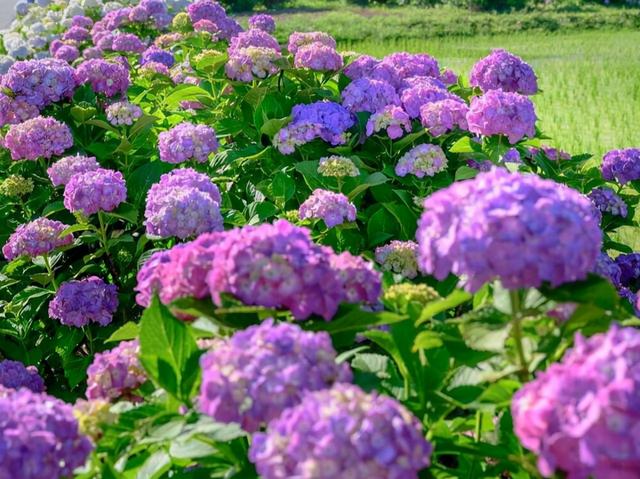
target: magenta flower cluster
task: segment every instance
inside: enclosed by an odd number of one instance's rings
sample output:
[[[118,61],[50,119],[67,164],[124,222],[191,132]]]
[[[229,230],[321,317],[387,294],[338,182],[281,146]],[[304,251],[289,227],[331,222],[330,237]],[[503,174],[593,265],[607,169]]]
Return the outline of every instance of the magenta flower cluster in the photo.
[[[129,73],[127,66],[121,62],[113,62],[97,58],[84,61],[76,68],[76,73],[79,84],[89,83],[94,92],[109,97],[125,93],[130,84]]]
[[[196,0],[187,7],[187,12],[192,23],[195,29],[197,23],[204,21],[210,23],[215,31],[216,38],[227,40],[231,39],[242,32],[242,27],[232,18],[227,15],[225,9],[217,2],[213,0]]]
[[[310,45],[314,43],[318,43],[335,50],[337,46],[335,39],[330,35],[324,32],[316,31],[311,32],[294,32],[289,36],[287,49],[292,55],[296,55],[300,48]]]
[[[456,129],[464,130],[468,130],[467,115],[469,109],[466,103],[457,99],[450,98],[433,102],[429,102],[420,108],[420,116],[421,124],[428,130],[429,134],[435,137],[439,137]]]
[[[421,115],[421,111],[424,106],[430,103],[437,102],[444,100],[453,100],[463,103],[462,99],[453,94],[448,92],[444,87],[438,84],[430,80],[417,82],[402,91],[401,98],[402,105],[411,118],[419,118]]]
[[[3,146],[8,149],[13,160],[36,160],[41,157],[47,159],[60,155],[73,146],[73,138],[69,126],[51,117],[38,116],[22,123],[11,125],[3,141]]]
[[[0,362],[0,387],[11,389],[15,389],[26,388],[36,393],[44,392],[45,388],[43,380],[35,366],[30,366],[26,367],[22,362],[5,359]]]
[[[365,77],[351,82],[342,92],[342,105],[350,111],[354,113],[361,112],[369,112],[374,113],[379,111],[388,105],[400,105],[400,100],[395,89],[391,84],[381,80],[370,79]]]
[[[18,124],[38,116],[40,112],[39,108],[29,103],[22,98],[13,98],[4,94],[0,93],[0,126]]]
[[[613,190],[607,187],[596,187],[587,195],[597,209],[602,213],[607,213],[616,216],[626,217],[628,212],[627,205],[621,197],[616,194]]]
[[[284,323],[275,324],[270,318],[260,324],[235,333],[232,337],[218,344],[201,358],[202,380],[198,402],[199,409],[217,421],[227,423],[232,422],[239,423],[245,431],[254,432],[280,416],[283,411],[300,403],[302,396],[307,392],[330,388],[335,382],[350,382],[352,373],[346,363],[336,364],[336,354],[329,335],[323,332],[306,332],[297,325]]]
[[[73,280],[62,283],[49,305],[48,311],[51,318],[57,319],[65,326],[83,327],[91,323],[97,323],[101,326],[105,326],[111,323],[114,314],[118,307],[117,286],[105,283],[102,279],[95,276],[91,276],[82,280]]]
[[[72,234],[65,235],[60,238],[60,234],[69,226],[58,221],[42,217],[25,224],[20,225],[11,235],[2,250],[4,257],[10,261],[21,256],[35,257],[49,253],[59,247],[68,245],[73,242],[73,238]]]
[[[327,228],[331,228],[345,222],[352,222],[356,220],[356,208],[344,194],[322,189],[315,189],[307,200],[304,201],[299,208],[299,217],[302,219],[319,219],[323,220]]]
[[[350,79],[355,80],[362,78],[369,78],[384,81],[390,84],[400,93],[406,86],[406,81],[411,78],[422,78],[439,79],[440,75],[438,63],[434,58],[426,54],[412,54],[405,52],[399,52],[388,55],[381,60],[365,55],[361,56],[355,60],[345,69],[345,73]]]
[[[368,120],[366,126],[366,133],[368,137],[382,130],[385,130],[390,139],[396,139],[402,137],[404,134],[412,131],[411,119],[403,108],[395,105],[388,105],[380,110],[372,114]]]
[[[118,33],[113,36],[111,46],[111,50],[118,52],[129,53],[142,53],[145,49],[145,45],[142,41],[137,35],[130,33]]]
[[[86,216],[102,211],[108,212],[113,210],[126,200],[127,192],[125,181],[121,172],[100,168],[73,175],[65,187],[64,194],[64,206],[73,213],[79,212]]]
[[[218,189],[210,180],[206,174],[199,173],[189,167],[172,171],[162,176],[159,182],[153,185],[148,192],[145,210],[145,227],[148,235],[164,238],[175,236],[181,239],[192,237],[202,233],[223,230],[223,219],[220,213],[221,196]]]
[[[333,253],[330,257],[330,265],[336,273],[341,284],[341,288],[344,302],[356,304],[359,303],[364,303],[368,305],[373,305],[377,304],[381,293],[381,276],[379,272],[375,270],[373,263],[359,256],[353,255],[346,251],[337,255]]]
[[[90,440],[79,433],[79,427],[73,413],[72,407],[58,399],[43,393],[34,392],[26,388],[16,390],[5,390],[0,393],[0,445],[0,477],[7,478],[34,479],[59,479],[70,477],[75,469],[84,464],[93,447]]]
[[[419,178],[426,176],[433,176],[447,169],[448,161],[444,152],[440,146],[431,144],[420,144],[407,152],[399,159],[395,169],[396,175],[403,177],[409,174],[413,175]]]
[[[280,479],[298,477],[325,479],[341,477],[379,479],[418,479],[418,472],[429,465],[432,446],[425,438],[419,421],[403,406],[394,399],[374,393],[366,393],[356,386],[339,384],[330,389],[307,393],[299,405],[285,410],[280,417],[270,422],[266,431],[254,434],[248,458],[256,465],[258,473],[265,479]]]
[[[598,334],[586,339],[578,334],[573,348],[567,352],[561,362],[553,364],[534,380],[524,385],[514,396],[512,406],[515,433],[524,446],[538,455],[538,467],[542,475],[549,477],[557,471],[562,471],[572,478],[632,478],[638,475],[640,460],[640,448],[634,438],[639,427],[640,405],[637,399],[640,395],[640,333],[633,327],[624,328],[614,325],[605,333]]]
[[[605,180],[616,181],[623,185],[631,181],[640,179],[640,148],[627,148],[625,149],[612,150],[604,155],[602,163],[602,176]]]
[[[298,48],[294,57],[294,66],[298,68],[306,68],[317,71],[337,71],[343,67],[343,57],[332,47],[319,42],[315,42],[310,44],[305,45]]]
[[[66,185],[74,174],[82,173],[99,169],[100,167],[95,157],[91,157],[79,155],[67,156],[62,158],[54,163],[47,169],[47,173],[53,185],[56,186]]]
[[[215,153],[219,146],[214,129],[205,125],[198,125],[188,122],[182,122],[169,130],[161,132],[158,138],[158,144],[160,156],[160,160],[169,163],[177,164],[192,160],[202,163],[207,161],[211,153]]]
[[[100,399],[111,400],[123,397],[131,398],[133,391],[143,384],[146,380],[146,375],[139,361],[140,346],[137,340],[123,341],[113,349],[96,354],[93,361],[87,370],[87,386],[86,395],[88,399]]]
[[[254,29],[258,29],[266,32],[271,34],[275,31],[276,27],[275,21],[271,15],[265,14],[257,14],[250,17],[248,21],[249,28]]]
[[[232,38],[229,45],[228,52],[230,55],[239,50],[250,47],[258,47],[270,49],[280,53],[281,50],[278,41],[271,35],[263,30],[255,29],[251,29],[240,33]]]
[[[531,175],[515,173],[496,168],[470,180],[458,182],[429,196],[424,202],[424,212],[420,220],[417,235],[419,246],[419,264],[423,271],[443,280],[450,273],[461,276],[466,289],[473,292],[496,278],[508,289],[538,287],[546,281],[555,286],[563,283],[584,279],[593,268],[602,243],[602,235],[591,203],[585,196],[563,185]]]
[[[478,87],[484,92],[492,90],[501,90],[507,92],[513,92],[525,95],[532,95],[538,92],[537,78],[531,66],[525,62],[519,57],[510,53],[503,49],[495,49],[486,57],[476,62],[471,71],[470,80],[471,86]]]

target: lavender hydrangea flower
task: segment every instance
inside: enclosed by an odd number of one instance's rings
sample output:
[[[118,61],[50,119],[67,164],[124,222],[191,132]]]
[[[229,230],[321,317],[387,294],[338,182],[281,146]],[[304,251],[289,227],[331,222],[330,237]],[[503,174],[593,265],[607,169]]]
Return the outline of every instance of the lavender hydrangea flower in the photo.
[[[149,61],[140,67],[138,71],[139,75],[144,75],[152,77],[157,74],[158,75],[162,75],[168,77],[170,76],[170,71],[167,66],[159,62]]]
[[[39,116],[40,110],[35,106],[20,98],[14,98],[0,93],[0,126],[15,124],[18,124],[33,118]]]
[[[637,398],[640,394],[640,379],[638,371],[638,359],[640,355],[640,333],[634,328],[624,328],[614,325],[605,333],[597,334],[587,339],[577,333],[573,349],[566,353],[561,362],[552,365],[532,381],[524,385],[514,396],[512,406],[515,433],[525,447],[538,455],[538,468],[542,475],[549,478],[557,469],[566,472],[568,477],[631,478],[638,474],[640,454],[634,440],[640,409]]]
[[[369,76],[372,70],[380,61],[372,56],[366,55],[360,55],[348,65],[344,68],[344,73],[349,79],[354,80]]]
[[[611,258],[605,253],[600,253],[596,260],[594,267],[593,272],[609,280],[617,289],[622,285],[621,280],[622,272],[620,266]]]
[[[36,393],[44,392],[45,388],[43,380],[35,366],[26,366],[19,361],[5,360],[0,361],[0,362],[0,386],[5,388],[14,389],[26,388]]]
[[[349,176],[350,177],[354,177],[359,176],[360,171],[350,158],[336,155],[333,155],[328,157],[323,157],[319,159],[318,173],[323,176],[341,178]]]
[[[553,286],[582,279],[593,269],[602,243],[602,235],[590,201],[583,195],[563,185],[531,175],[519,174],[496,168],[488,172],[479,174],[473,179],[456,183],[429,196],[424,203],[425,210],[419,223],[417,235],[419,246],[419,264],[422,270],[442,280],[450,273],[463,277],[464,286],[468,291],[475,292],[484,284],[498,278],[507,289],[538,287],[544,282],[550,282]]]
[[[62,158],[54,163],[47,169],[47,173],[53,185],[56,186],[66,185],[74,174],[97,170],[100,166],[95,157],[76,155],[74,156],[67,156]]]
[[[640,288],[640,253],[630,253],[628,254],[622,254],[616,257],[615,264],[620,268],[620,278],[619,282],[620,286],[632,289],[634,291],[638,291]]]
[[[605,180],[616,181],[622,185],[632,181],[640,179],[640,148],[628,148],[624,149],[612,150],[604,155],[602,163],[602,176]]]
[[[77,77],[80,84],[90,83],[92,90],[96,93],[103,94],[108,97],[118,94],[124,94],[129,86],[130,82],[128,68],[123,64],[119,62],[111,62],[101,59],[91,59],[83,62],[77,67],[76,72]]]
[[[118,52],[123,52],[140,53],[144,51],[145,47],[144,43],[135,34],[125,33],[119,33],[114,35],[111,47],[112,50]]]
[[[375,270],[373,263],[364,259],[359,256],[355,256],[348,252],[344,252],[338,255],[333,254],[330,258],[330,264],[335,271],[342,284],[343,298],[344,302],[357,304],[362,303],[373,305],[377,303],[381,293],[381,276],[379,272]]]
[[[456,99],[446,99],[427,103],[420,108],[420,117],[422,125],[427,129],[430,135],[437,137],[452,131],[457,128],[461,130],[468,130],[468,126],[466,117],[469,110],[468,106],[463,102]]]
[[[89,439],[79,433],[78,424],[71,407],[60,400],[46,394],[34,392],[25,388],[17,390],[9,390],[0,394],[0,442],[4,445],[0,450],[0,477],[27,479],[59,479],[72,476],[73,470],[84,464],[93,447]]]
[[[440,78],[439,66],[437,60],[429,55],[425,54],[412,54],[405,52],[397,52],[386,56],[376,65],[372,69],[369,75],[371,78],[385,81],[391,84],[399,91],[402,87],[404,80],[411,77],[425,77]]]
[[[16,230],[9,238],[2,250],[6,259],[10,261],[21,256],[35,257],[49,253],[59,247],[71,244],[74,238],[71,234],[60,237],[60,234],[69,226],[58,221],[52,220],[42,217],[25,224],[20,225]]]
[[[280,417],[271,422],[266,431],[254,434],[249,454],[250,460],[256,465],[258,473],[265,479],[279,479],[287,477],[329,478],[334,477],[345,477],[379,479],[417,479],[419,471],[429,465],[432,446],[425,438],[419,421],[403,406],[392,398],[373,393],[367,394],[356,386],[339,384],[332,388],[306,394],[299,405],[285,410]]]
[[[205,174],[201,174],[189,168],[185,168],[163,175],[158,183],[154,184],[148,192],[145,211],[145,227],[148,235],[164,238],[175,236],[183,239],[203,233],[223,230],[223,221],[220,211],[220,194],[217,188]]]
[[[626,217],[628,212],[626,203],[614,191],[607,187],[599,187],[594,189],[587,195],[599,211],[603,213],[607,213],[616,216]]]
[[[243,48],[254,47],[267,48],[279,53],[280,51],[280,47],[277,40],[269,34],[261,30],[255,29],[251,29],[240,33],[231,40],[228,50],[229,55],[231,55],[235,52]]]
[[[90,37],[90,32],[85,28],[78,26],[72,26],[63,34],[62,39],[64,41],[69,41],[80,42],[87,41]]]
[[[92,322],[105,326],[111,323],[114,314],[118,307],[117,289],[115,285],[107,284],[95,275],[81,280],[68,281],[61,284],[54,298],[49,304],[48,312],[50,317],[57,319],[65,326],[83,327]]]
[[[306,332],[296,325],[284,323],[276,324],[270,319],[260,324],[238,332],[201,357],[200,363],[203,376],[198,403],[200,411],[220,422],[236,422],[247,432],[255,432],[272,420],[276,419],[283,411],[300,403],[302,396],[309,391],[316,391],[328,388],[337,382],[350,382],[351,372],[347,364],[338,365],[330,337],[327,333]]]
[[[366,127],[366,133],[368,137],[382,130],[385,130],[390,139],[396,139],[402,137],[404,134],[412,131],[411,119],[407,113],[400,107],[395,105],[387,105],[382,109],[374,113],[367,122]]]
[[[441,73],[441,80],[447,85],[454,85],[458,83],[458,76],[453,70],[446,68]]]
[[[419,178],[426,176],[433,176],[443,171],[447,168],[448,162],[444,152],[440,146],[429,144],[420,144],[410,150],[399,159],[394,172],[401,177],[411,174]]]
[[[319,43],[335,50],[337,46],[335,39],[325,32],[293,32],[289,37],[287,50],[295,56],[300,48],[315,43]]]
[[[344,194],[321,189],[317,189],[312,192],[309,198],[302,203],[299,209],[299,217],[302,219],[322,219],[328,229],[348,221],[353,222],[356,218],[356,208]]]
[[[11,125],[3,141],[5,148],[9,149],[12,160],[36,160],[40,158],[48,159],[55,155],[60,155],[67,149],[73,146],[73,139],[69,126],[50,117],[39,116],[19,124]]]
[[[225,72],[230,79],[245,82],[250,82],[256,79],[262,79],[268,76],[277,74],[281,69],[276,63],[281,57],[280,53],[270,48],[250,46],[251,47],[242,48],[235,50],[229,57],[228,61],[225,66]]]
[[[541,148],[533,147],[528,147],[527,149],[530,157],[534,158],[539,154],[544,156],[551,161],[570,160],[572,156],[568,153],[559,149],[552,147],[548,145],[541,145]]]
[[[159,48],[155,46],[151,46],[142,53],[140,61],[140,65],[143,65],[149,62],[157,62],[165,65],[166,67],[171,68],[175,63],[175,59],[172,53],[168,51]]]
[[[303,104],[295,105],[292,110],[292,120],[290,124],[280,130],[272,141],[282,154],[290,154],[294,152],[296,147],[307,143],[317,138],[321,139],[335,146],[346,142],[346,131],[356,123],[352,114],[342,106],[333,102],[320,101],[307,105]]]
[[[65,187],[64,194],[64,205],[70,212],[80,212],[87,217],[100,211],[112,211],[126,200],[127,191],[125,182],[121,172],[100,168],[73,175]]]
[[[103,50],[97,47],[89,47],[84,49],[82,55],[84,60],[97,59],[99,59],[103,58],[104,54]]]
[[[400,100],[393,86],[387,82],[365,78],[361,78],[350,83],[342,92],[342,105],[350,111],[355,113],[364,111],[374,113],[381,110],[388,105],[400,105]]]
[[[265,14],[257,14],[249,17],[248,24],[250,29],[258,29],[266,32],[271,34],[275,31],[276,27],[275,21],[271,15]]]
[[[200,163],[206,162],[210,154],[216,152],[219,146],[216,137],[214,129],[205,125],[196,125],[188,122],[184,122],[179,124],[167,131],[160,133],[158,143],[161,161],[176,164],[185,162],[192,159]]]
[[[127,101],[113,103],[106,107],[106,113],[108,121],[114,126],[127,125],[133,125],[134,122],[143,115],[142,109],[138,106]]]
[[[442,100],[453,100],[463,103],[462,99],[450,93],[444,88],[442,88],[431,81],[426,82],[420,82],[403,90],[401,97],[401,101],[404,108],[411,118],[419,118],[421,114],[421,109],[426,105],[433,102],[438,102]]]
[[[412,279],[418,275],[418,266],[417,262],[418,244],[413,241],[404,241],[393,240],[389,244],[376,248],[375,253],[375,258],[384,270],[399,274],[407,278]]]
[[[77,27],[87,29],[91,29],[94,23],[92,19],[89,17],[82,15],[74,15],[72,19],[71,27]]]
[[[80,51],[76,46],[72,45],[63,45],[59,48],[58,48],[53,56],[56,59],[62,60],[68,63],[70,63],[80,57]]]
[[[337,71],[343,67],[343,60],[341,55],[333,48],[318,42],[316,42],[300,47],[297,51],[294,58],[294,66],[298,68],[306,68],[317,71]]]
[[[516,148],[510,148],[502,155],[501,160],[504,163],[508,163],[521,164],[522,162],[521,156],[519,152]]]
[[[501,90],[507,92],[513,92],[525,95],[532,95],[538,92],[537,78],[531,66],[525,62],[519,57],[510,53],[503,49],[494,49],[488,56],[480,60],[473,66],[470,77],[470,82],[471,86],[478,87],[484,92],[492,90]]]
[[[101,399],[112,400],[121,397],[130,397],[133,391],[143,384],[146,380],[146,374],[139,361],[140,348],[138,340],[123,341],[113,349],[96,354],[92,363],[87,370],[87,388],[86,395],[88,399]]]
[[[512,145],[526,136],[531,137],[535,136],[535,123],[537,119],[533,104],[530,99],[517,93],[504,92],[500,90],[491,90],[483,95],[472,99],[467,118],[469,129],[472,133],[485,136],[500,135],[505,135]]]

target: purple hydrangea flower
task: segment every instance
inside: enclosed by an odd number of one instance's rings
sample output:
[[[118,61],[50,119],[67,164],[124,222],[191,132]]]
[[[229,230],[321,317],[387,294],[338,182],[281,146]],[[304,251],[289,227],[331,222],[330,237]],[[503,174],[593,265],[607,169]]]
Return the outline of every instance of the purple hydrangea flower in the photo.
[[[408,89],[415,87],[426,87],[438,89],[448,91],[446,86],[444,82],[437,78],[428,76],[413,76],[403,79],[401,86],[398,91],[401,93]],[[452,94],[451,93],[451,97],[456,99],[459,101],[463,101],[462,99]]]
[[[228,50],[229,55],[231,55],[235,52],[243,48],[254,47],[267,48],[279,53],[280,51],[280,47],[276,39],[272,36],[264,31],[256,29],[251,29],[240,33],[236,36],[232,38]]]
[[[375,259],[385,271],[390,271],[396,274],[399,274],[407,278],[412,279],[418,275],[418,266],[417,262],[418,244],[413,241],[404,241],[393,240],[389,244],[376,248],[375,253]]]
[[[420,117],[422,125],[427,129],[430,135],[437,137],[452,131],[457,128],[464,130],[468,130],[468,126],[466,117],[469,110],[468,106],[462,101],[455,99],[445,99],[427,103],[420,108]]]
[[[256,14],[249,17],[248,24],[250,29],[258,29],[266,32],[271,34],[275,31],[276,27],[275,21],[273,17],[267,14]]]
[[[70,45],[64,45],[58,48],[53,56],[57,59],[70,63],[80,57],[80,52],[76,46]]]
[[[439,66],[437,60],[426,54],[412,54],[404,52],[397,52],[386,56],[376,65],[372,69],[368,76],[374,79],[386,81],[392,85],[399,91],[402,87],[404,80],[411,77],[432,77],[438,79],[440,78]]]
[[[134,122],[143,115],[142,109],[139,106],[127,101],[113,103],[107,106],[105,111],[109,122],[114,126],[127,125],[133,125]]]
[[[62,158],[54,163],[47,169],[47,173],[54,187],[55,186],[66,185],[74,174],[95,170],[101,167],[100,166],[94,157],[77,155],[75,156],[67,156]]]
[[[638,475],[640,454],[634,440],[640,414],[640,382],[638,362],[640,355],[640,332],[634,328],[624,328],[614,325],[607,332],[595,335],[587,339],[577,333],[574,347],[566,353],[561,362],[552,365],[544,372],[537,375],[536,379],[526,384],[514,395],[512,406],[515,433],[525,447],[538,455],[538,468],[542,475],[550,477],[559,469],[572,478],[631,478]]]
[[[183,122],[172,128],[159,134],[159,139],[158,144],[160,155],[160,160],[169,163],[177,164],[185,162],[192,159],[200,163],[206,162],[210,154],[216,152],[219,146],[216,137],[214,129],[205,125],[197,125],[187,122]]]
[[[510,53],[503,49],[495,49],[486,57],[480,60],[473,66],[470,77],[470,82],[471,86],[478,87],[484,92],[492,90],[501,90],[507,92],[513,92],[525,95],[532,95],[538,92],[537,78],[531,66],[525,62],[519,57]]]
[[[3,391],[0,395],[0,442],[4,445],[0,450],[0,477],[27,479],[59,479],[72,476],[73,471],[84,464],[93,447],[90,440],[79,433],[79,427],[71,406],[47,394],[34,392],[25,388],[17,390]]]
[[[394,172],[401,177],[411,174],[419,178],[426,176],[433,176],[447,169],[448,162],[444,152],[440,146],[429,144],[420,144],[410,150],[399,159]]]
[[[74,238],[71,234],[60,237],[60,234],[69,226],[58,221],[52,220],[42,217],[28,223],[20,225],[16,230],[9,238],[2,250],[4,256],[9,261],[21,256],[35,257],[49,253],[59,247],[71,244]]]
[[[366,124],[366,133],[368,137],[382,130],[385,130],[390,139],[396,139],[402,137],[404,134],[412,131],[411,117],[400,107],[395,105],[387,105],[382,109],[372,114]]]
[[[295,146],[299,146],[319,138],[335,146],[346,142],[346,131],[356,123],[352,114],[342,106],[333,102],[320,101],[307,105],[303,104],[295,105],[292,110],[292,120],[290,124],[280,130],[276,135],[273,141],[281,153],[288,154],[295,152]]]
[[[254,434],[249,454],[250,460],[256,465],[258,473],[265,479],[279,479],[287,477],[312,477],[316,478],[345,477],[379,479],[417,479],[419,471],[429,465],[432,446],[425,438],[420,422],[402,405],[390,397],[379,395],[375,392],[367,394],[356,386],[339,384],[330,389],[307,393],[299,404],[284,411],[281,416],[270,423],[266,431]]]
[[[337,382],[349,382],[352,378],[350,369],[346,363],[336,364],[336,353],[332,345],[330,336],[324,332],[306,332],[297,325],[284,323],[275,324],[270,318],[260,324],[238,332],[201,357],[202,379],[198,404],[200,411],[220,422],[236,422],[247,432],[256,432],[270,421],[278,418],[283,411],[300,403],[303,395],[309,391],[316,391],[328,388]]]
[[[624,149],[612,150],[605,154],[602,163],[602,177],[607,180],[612,181],[616,181],[623,185],[629,182],[640,179],[640,148],[628,148]]]
[[[25,367],[24,364],[18,361],[6,360],[0,361],[0,387],[11,389],[15,389],[26,388],[36,393],[42,393],[45,389],[44,382],[35,366],[31,366]]]
[[[431,81],[426,82],[419,82],[407,88],[402,91],[401,101],[404,108],[411,118],[419,118],[421,114],[421,109],[426,105],[433,102],[438,102],[442,100],[452,100],[464,103],[462,99],[453,94],[449,93],[446,89],[439,86]]]
[[[361,78],[350,83],[342,92],[342,103],[345,108],[354,113],[364,111],[374,113],[381,110],[388,105],[400,105],[400,100],[393,86],[387,82],[365,78]]]
[[[40,112],[39,108],[29,103],[21,98],[14,98],[0,93],[0,127],[9,124],[18,124],[39,116]]]
[[[179,32],[172,32],[168,33],[158,36],[154,41],[154,45],[160,48],[166,48],[170,47],[184,39],[184,35]]]
[[[175,236],[183,239],[207,232],[223,231],[223,219],[220,213],[220,194],[216,186],[212,183],[207,175],[199,173],[192,169],[187,168],[174,171],[162,176],[160,182],[154,184],[148,192],[145,211],[145,221],[146,231],[148,235],[164,238]]]
[[[230,54],[228,61],[225,66],[225,71],[228,77],[233,80],[245,82],[250,82],[256,79],[262,79],[268,76],[277,74],[281,69],[276,63],[281,57],[280,53],[270,48],[250,46],[251,47],[242,48],[235,50]]]
[[[11,125],[3,141],[5,148],[9,149],[12,160],[36,160],[40,158],[50,158],[55,155],[60,155],[67,149],[73,146],[73,139],[69,126],[50,117],[39,116],[19,124]]]
[[[318,42],[316,42],[300,47],[297,51],[294,58],[294,66],[298,68],[306,68],[318,71],[337,71],[343,67],[343,60],[341,55],[333,48]]]
[[[498,278],[507,289],[538,287],[544,282],[550,282],[553,286],[582,279],[593,269],[602,243],[602,235],[590,201],[583,195],[563,185],[531,175],[512,173],[496,168],[488,172],[478,174],[474,179],[458,182],[427,197],[424,203],[425,210],[419,223],[417,235],[419,246],[419,264],[422,270],[442,280],[450,273],[462,276],[465,288],[473,293],[484,284]]]
[[[63,34],[62,39],[64,42],[69,40],[79,42],[87,41],[90,37],[90,32],[85,28],[78,26],[72,26]]]
[[[195,23],[200,20],[206,19],[212,21],[219,21],[227,16],[225,9],[216,1],[212,0],[197,0],[186,7],[187,12],[192,22]]]
[[[169,77],[170,75],[170,71],[167,66],[162,63],[150,61],[140,67],[138,71],[139,75],[148,75],[152,76],[156,74],[163,75]]]
[[[289,37],[287,50],[295,56],[300,48],[315,43],[319,43],[335,50],[337,46],[334,38],[327,33],[315,31],[316,32],[293,32]]]
[[[637,292],[640,288],[640,253],[632,253],[628,254],[622,254],[616,257],[615,264],[620,268],[619,285],[631,289]]]
[[[142,53],[140,61],[140,65],[143,65],[149,62],[157,62],[162,64],[169,68],[173,66],[175,62],[175,58],[171,52],[161,49],[155,46],[151,46]]]
[[[301,219],[322,219],[328,229],[347,221],[352,222],[356,220],[356,208],[344,194],[321,189],[315,189],[307,200],[304,201],[299,208],[298,214]]]
[[[78,327],[82,327],[92,322],[105,326],[111,323],[114,314],[118,307],[117,289],[115,285],[107,284],[95,275],[81,280],[68,281],[61,284],[54,298],[49,304],[48,312],[50,317],[57,319],[64,325]]]
[[[330,264],[335,271],[342,284],[343,301],[349,303],[365,303],[370,305],[377,304],[382,290],[380,273],[376,271],[373,264],[359,256],[355,256],[346,251],[338,255],[332,254],[330,260]]]
[[[138,5],[138,6],[134,7],[130,10],[128,18],[129,22],[134,23],[142,23],[146,22],[149,18],[149,14],[146,9]]]
[[[145,50],[145,46],[143,42],[135,34],[127,33],[119,33],[114,35],[111,47],[112,51],[123,52],[140,53]]]
[[[611,189],[607,187],[599,187],[594,189],[587,195],[599,211],[603,213],[607,213],[616,216],[626,217],[628,212],[627,210],[627,206],[623,199],[619,196]]]
[[[502,155],[501,160],[504,163],[510,163],[521,164],[522,162],[521,156],[519,152],[516,148],[510,148]]]
[[[533,147],[528,147],[527,149],[530,157],[535,159],[535,156],[539,154],[543,155],[548,159],[552,161],[569,160],[571,159],[571,154],[548,145],[541,145],[541,148]]]
[[[122,397],[131,397],[131,393],[146,381],[146,374],[139,361],[140,348],[138,340],[123,341],[113,349],[96,354],[92,363],[87,370],[87,386],[86,395],[88,399],[103,399],[110,400]]]
[[[104,52],[98,47],[88,47],[83,50],[83,54],[82,55],[84,60],[96,59],[100,59],[104,57]]]
[[[453,85],[458,83],[458,75],[452,70],[447,68],[442,71],[441,76],[441,80],[447,85]]]
[[[75,15],[74,17],[73,15],[71,27],[77,27],[87,29],[91,29],[94,23],[92,19],[89,17],[81,15]]]
[[[100,168],[73,175],[65,187],[64,194],[64,205],[70,212],[80,212],[87,217],[100,211],[111,211],[118,207],[122,202],[126,201],[127,189],[122,173],[112,170]]]
[[[109,97],[119,94],[125,94],[130,84],[128,68],[122,62],[111,62],[101,59],[91,59],[83,62],[77,67],[76,72],[79,83],[83,84],[90,83],[92,90],[96,93],[103,94]]]
[[[517,93],[505,92],[498,90],[491,90],[483,95],[472,99],[470,108],[467,117],[470,132],[485,136],[505,135],[512,145],[526,136],[535,137],[535,123],[537,119],[533,104],[530,99]]]
[[[620,266],[611,258],[605,253],[600,253],[596,261],[593,272],[609,280],[617,288],[621,286],[621,276],[622,274]]]
[[[354,80],[369,76],[372,70],[380,61],[372,56],[366,55],[360,55],[347,66],[344,68],[344,73],[349,79]]]

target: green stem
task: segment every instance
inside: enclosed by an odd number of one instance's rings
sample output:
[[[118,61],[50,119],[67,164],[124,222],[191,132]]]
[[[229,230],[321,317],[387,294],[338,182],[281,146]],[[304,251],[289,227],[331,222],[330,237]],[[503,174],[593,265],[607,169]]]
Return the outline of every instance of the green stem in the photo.
[[[52,268],[50,262],[48,254],[44,254],[43,257],[45,266],[47,270],[49,278],[54,288],[54,291],[58,292],[58,285],[55,279],[55,276]]]
[[[523,344],[522,321],[522,307],[520,293],[517,289],[509,292],[510,296],[512,315],[512,335],[516,348],[520,369],[519,373],[520,379],[524,382],[528,381],[529,377],[528,362],[525,355]]]
[[[106,265],[112,277],[113,282],[120,288],[121,286],[118,273],[114,263],[110,255],[108,247],[108,241],[107,230],[103,216],[102,211],[98,211],[99,231],[100,241],[105,251],[104,256]]]
[[[94,346],[93,335],[92,335],[90,327],[86,326],[82,328],[88,341],[90,355],[93,355],[94,351]]]

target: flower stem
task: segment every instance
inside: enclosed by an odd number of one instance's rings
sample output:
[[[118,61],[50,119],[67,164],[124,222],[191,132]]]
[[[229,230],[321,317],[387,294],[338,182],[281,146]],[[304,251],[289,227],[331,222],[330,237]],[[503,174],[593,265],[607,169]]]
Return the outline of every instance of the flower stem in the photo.
[[[45,266],[47,270],[50,281],[54,288],[54,291],[57,292],[58,290],[58,285],[55,279],[55,275],[52,268],[49,258],[48,254],[44,254],[43,257]]]
[[[113,282],[120,288],[121,286],[118,273],[114,263],[110,255],[108,247],[108,242],[107,231],[102,211],[98,211],[99,229],[100,240],[104,249],[104,253],[105,263],[112,277]]]
[[[523,344],[522,321],[522,307],[520,293],[517,289],[509,292],[510,296],[512,315],[512,335],[516,348],[520,369],[519,373],[520,379],[524,382],[528,381],[529,377],[528,362],[525,355]]]

